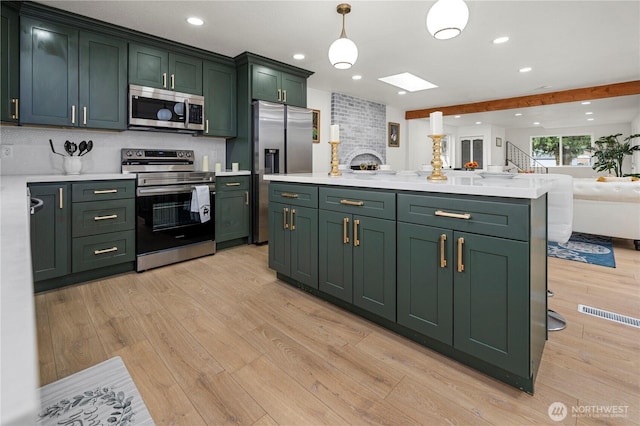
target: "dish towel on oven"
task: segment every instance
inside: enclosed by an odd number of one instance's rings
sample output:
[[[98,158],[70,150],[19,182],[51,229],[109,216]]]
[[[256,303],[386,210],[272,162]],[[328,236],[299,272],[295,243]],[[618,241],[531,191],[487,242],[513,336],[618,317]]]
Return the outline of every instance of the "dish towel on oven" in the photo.
[[[210,207],[210,192],[208,185],[198,185],[193,188],[191,200],[191,206],[190,211],[193,213],[199,213],[200,222],[204,223],[210,220],[211,216]]]

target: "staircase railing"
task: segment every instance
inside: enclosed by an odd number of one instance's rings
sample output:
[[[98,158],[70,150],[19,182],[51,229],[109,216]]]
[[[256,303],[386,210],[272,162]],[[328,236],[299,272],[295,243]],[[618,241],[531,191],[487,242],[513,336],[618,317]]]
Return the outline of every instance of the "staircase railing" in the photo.
[[[519,172],[538,173],[548,174],[548,168],[512,143],[508,141],[506,143],[506,150],[505,165],[508,166],[511,164],[515,166]]]

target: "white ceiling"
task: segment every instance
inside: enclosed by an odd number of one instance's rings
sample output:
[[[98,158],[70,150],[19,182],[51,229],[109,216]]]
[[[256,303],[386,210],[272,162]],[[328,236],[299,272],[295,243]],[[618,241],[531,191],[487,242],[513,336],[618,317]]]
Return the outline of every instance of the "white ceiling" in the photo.
[[[101,0],[71,1],[40,1],[51,6],[232,57],[247,51],[313,71],[307,87],[329,92],[338,92],[385,104],[403,111],[476,102],[615,83],[640,79],[640,0],[612,1],[481,1],[467,0],[471,18],[461,35],[453,39],[441,41],[430,36],[425,27],[426,16],[434,1],[351,1],[352,11],[346,17],[346,35],[357,44],[359,51],[357,63],[350,70],[336,70],[329,63],[327,53],[329,45],[341,34],[341,16],[335,11],[339,1],[106,1]],[[463,117],[454,123],[452,117],[444,119],[446,124],[462,125],[479,120],[504,127],[529,127],[536,120],[547,128],[586,124],[585,107],[577,103],[527,109],[525,117],[513,118],[513,111]],[[591,107],[595,121],[590,124],[627,123],[640,114],[640,95],[596,101]],[[398,95],[398,89],[376,79],[406,70],[439,86],[435,89]],[[193,14],[205,20],[203,27],[192,27],[184,21]],[[491,40],[502,35],[510,36],[510,42],[495,46]],[[302,62],[292,59],[293,53],[302,53],[307,56]],[[526,66],[534,68],[530,73],[518,73],[519,69]],[[351,80],[353,74],[363,75],[362,81]],[[528,116],[535,111],[540,110],[538,119]]]

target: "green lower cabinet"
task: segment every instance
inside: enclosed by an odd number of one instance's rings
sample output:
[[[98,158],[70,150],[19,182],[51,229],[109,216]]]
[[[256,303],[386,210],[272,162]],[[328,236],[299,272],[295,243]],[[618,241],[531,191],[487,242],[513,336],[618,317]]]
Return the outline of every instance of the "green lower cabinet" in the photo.
[[[248,238],[250,231],[249,179],[249,176],[217,178],[216,184],[215,217],[215,230],[216,242],[219,243],[242,238]]]
[[[63,276],[70,272],[70,263],[69,250],[71,233],[70,224],[70,208],[69,185],[65,183],[57,184],[32,184],[28,186],[32,197],[43,201],[43,208],[32,215],[30,220],[31,232],[31,243],[33,272],[34,282]]]
[[[72,247],[72,254],[73,264],[72,273],[80,272],[120,264],[126,262],[131,262],[135,260],[135,230],[93,235],[85,237],[73,238]]]
[[[529,284],[529,248],[526,242],[459,232],[455,232],[453,242],[456,246],[456,252],[461,245],[462,259],[456,258],[454,277],[454,334],[453,347],[523,377],[530,377],[529,348],[530,333]]]
[[[395,221],[324,210],[320,210],[319,219],[319,289],[331,295],[392,321],[396,321],[396,232]]]
[[[449,345],[453,344],[453,255],[453,231],[433,227],[398,222],[397,227],[398,262],[397,285],[397,323]]]
[[[269,267],[310,287],[318,288],[318,209],[272,202],[269,205]]]

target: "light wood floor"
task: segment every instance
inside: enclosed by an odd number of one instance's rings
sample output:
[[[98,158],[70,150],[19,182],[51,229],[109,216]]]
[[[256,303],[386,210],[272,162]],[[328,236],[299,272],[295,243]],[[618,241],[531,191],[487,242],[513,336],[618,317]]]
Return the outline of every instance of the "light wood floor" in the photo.
[[[188,425],[253,424],[257,425],[366,424],[494,424],[499,425],[554,424],[547,413],[550,403],[562,402],[569,408],[628,406],[625,418],[567,417],[562,424],[640,424],[640,330],[576,312],[580,303],[640,318],[640,252],[635,251],[631,240],[614,240],[617,269],[549,258],[549,286],[557,294],[548,301],[551,308],[565,315],[569,323],[566,330],[549,334],[533,397],[281,282],[267,266],[267,247],[245,246],[219,252],[212,256],[141,273],[132,273],[36,295],[36,304],[41,385],[47,384],[117,355],[122,357],[156,423]]]

